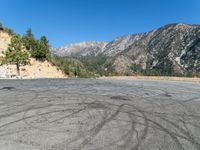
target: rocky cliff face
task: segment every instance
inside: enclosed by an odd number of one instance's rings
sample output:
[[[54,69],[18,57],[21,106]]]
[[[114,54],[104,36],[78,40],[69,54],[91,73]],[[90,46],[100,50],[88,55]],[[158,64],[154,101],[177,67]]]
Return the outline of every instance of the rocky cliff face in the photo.
[[[115,45],[110,47],[106,50],[104,52],[105,55],[113,55],[113,50],[115,55],[115,56],[112,60],[114,68],[118,68],[119,63],[118,59],[124,56],[124,60],[121,60],[121,62],[126,61],[126,67],[122,72],[130,71],[130,66],[136,66],[140,68],[147,69],[154,69],[163,72],[173,72],[177,73],[192,72],[200,72],[200,26],[198,25],[174,24],[170,24],[153,31],[147,33],[129,36],[123,37],[121,39],[122,42],[114,42],[116,41],[111,42],[111,45]],[[122,47],[125,46],[124,50],[119,49],[118,47]]]
[[[146,69],[155,70],[161,72],[182,74],[186,72],[200,72],[200,25],[176,24],[170,24],[160,28],[146,33],[140,34],[136,34],[124,36],[118,38],[109,43],[83,43],[71,45],[57,49],[53,49],[53,53],[62,56],[82,56],[82,57],[90,55],[94,56],[98,56],[100,54],[109,58],[106,62],[107,66],[111,66],[114,70],[116,72],[122,73],[135,71],[139,68],[144,70]]]
[[[63,47],[57,48],[52,48],[51,51],[53,54],[60,56],[72,56],[76,57],[85,56],[96,56],[101,53],[107,43],[99,42],[83,42],[81,43],[75,44],[71,44]]]

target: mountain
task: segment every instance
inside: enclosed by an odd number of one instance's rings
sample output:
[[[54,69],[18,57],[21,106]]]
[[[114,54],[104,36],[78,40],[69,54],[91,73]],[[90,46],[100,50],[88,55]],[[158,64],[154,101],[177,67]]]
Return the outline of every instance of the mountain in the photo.
[[[107,57],[106,61],[102,65],[106,71],[115,72],[122,74],[126,73],[143,72],[148,71],[153,72],[157,72],[164,75],[180,74],[193,73],[200,73],[200,25],[193,25],[177,23],[178,24],[172,24],[166,25],[160,28],[149,32],[138,34],[128,35],[119,37],[112,41],[108,43],[102,43],[99,45],[94,43],[92,47],[90,43],[84,44],[80,43],[80,44],[71,45],[57,49],[57,54],[62,54],[59,56],[68,56],[75,57],[79,56],[85,57],[90,55],[98,57],[99,55]]]
[[[125,72],[130,71],[130,66],[134,70],[138,68],[147,69],[153,69],[162,72],[166,72],[170,74],[174,72],[175,73],[182,74],[186,72],[200,72],[200,25],[174,24],[170,24],[153,31],[141,34],[137,34],[129,36],[118,38],[117,43],[116,40],[108,44],[106,47],[108,47],[104,52],[105,55],[109,55],[114,56],[111,61],[111,65],[115,68],[115,71],[121,72]],[[117,47],[126,47],[122,50]],[[112,54],[114,50],[114,55]]]
[[[101,53],[101,49],[102,51],[107,43],[99,42],[83,42],[81,43],[75,44],[71,44],[63,47],[57,48],[53,48],[52,47],[51,52],[54,54],[58,56],[72,56],[76,57],[83,56],[88,56],[88,55],[92,56],[96,56]]]

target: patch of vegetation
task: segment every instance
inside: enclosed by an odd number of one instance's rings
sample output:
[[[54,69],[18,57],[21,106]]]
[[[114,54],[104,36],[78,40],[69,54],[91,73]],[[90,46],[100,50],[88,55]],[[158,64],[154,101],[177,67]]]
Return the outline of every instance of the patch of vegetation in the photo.
[[[36,58],[34,59],[42,61],[46,60],[49,60],[50,58],[50,54],[49,47],[50,49],[49,42],[45,36],[43,36],[38,40],[36,40],[33,34],[31,29],[29,29],[27,30],[25,35],[23,35],[22,40],[24,44],[24,45],[29,52],[30,50],[31,57]]]
[[[51,63],[56,66],[58,67],[58,69],[62,70],[65,74],[71,77],[79,77],[84,78],[95,77],[95,74],[89,71],[85,68],[81,62],[75,59],[66,57],[52,56],[51,59]]]
[[[100,76],[105,75],[106,72],[105,67],[104,65],[107,59],[107,57],[103,55],[99,55],[95,57],[94,56],[90,56],[75,58],[81,61],[82,63],[87,69],[88,70],[91,72],[93,72],[98,75]]]
[[[0,22],[0,30],[2,30],[10,35],[10,36],[17,35],[13,30],[3,25],[4,24]]]
[[[3,25],[0,21],[0,29],[3,29]]]
[[[13,36],[14,35],[18,35],[14,32],[15,31],[9,28],[5,27],[6,28],[2,29],[10,35]]]
[[[184,77],[200,77],[200,73],[188,72],[187,70],[186,72],[181,74],[182,73],[177,73],[170,68],[163,67],[162,69],[158,68],[146,69],[141,69],[143,68],[139,65],[137,65],[133,64],[130,68],[130,69],[132,73],[132,75],[150,76],[169,76]]]

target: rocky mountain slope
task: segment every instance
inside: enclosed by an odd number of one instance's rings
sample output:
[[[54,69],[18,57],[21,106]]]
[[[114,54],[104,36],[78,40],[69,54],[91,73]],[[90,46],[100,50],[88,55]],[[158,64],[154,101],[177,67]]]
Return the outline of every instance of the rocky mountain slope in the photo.
[[[103,65],[105,66],[109,66],[106,70],[112,67],[112,71],[120,73],[135,72],[147,70],[152,70],[158,72],[162,74],[183,74],[192,72],[193,73],[200,72],[200,25],[194,25],[182,24],[170,24],[149,32],[138,34],[129,35],[120,37],[105,45],[97,49],[92,47],[89,49],[85,49],[81,44],[73,49],[70,50],[70,53],[67,53],[67,56],[80,56],[84,57],[89,55],[95,51],[95,55],[93,56],[103,55],[107,57],[107,59]],[[59,51],[68,52],[68,48],[62,48],[56,50]],[[62,56],[66,56],[64,52]]]
[[[163,72],[171,73],[176,72],[174,73],[195,72],[200,72],[200,26],[196,25],[176,24],[170,24],[153,31],[147,33],[135,35],[123,37],[121,38],[126,40],[130,43],[130,40],[126,39],[131,39],[132,44],[127,47],[123,50],[117,53],[113,59],[112,57],[112,64],[116,70],[119,70],[120,63],[121,62],[125,64],[125,67],[120,70],[120,71],[124,72],[129,70],[131,66],[136,68],[149,69],[154,69]],[[116,49],[115,47],[111,46],[112,47],[103,52],[106,55],[112,55],[112,49]],[[116,45],[118,46],[122,44],[121,43]]]

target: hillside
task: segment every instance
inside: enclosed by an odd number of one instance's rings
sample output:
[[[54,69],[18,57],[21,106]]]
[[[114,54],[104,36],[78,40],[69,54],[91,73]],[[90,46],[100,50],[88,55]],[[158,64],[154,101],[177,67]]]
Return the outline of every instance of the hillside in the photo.
[[[50,63],[46,61],[43,62],[39,61],[34,60],[36,59],[31,58],[30,63],[30,65],[22,66],[20,68],[20,78],[62,78],[67,77],[62,71],[58,70],[56,66],[54,66]],[[15,78],[17,77],[16,66],[14,65],[2,65],[4,66],[0,66],[0,78]],[[1,60],[3,56],[2,52],[6,50],[8,45],[10,42],[11,37],[9,34],[2,30],[0,30],[0,58]]]
[[[20,68],[20,76],[23,78],[33,78],[31,79],[38,78],[63,78],[68,77],[61,72],[63,71],[58,70],[56,66],[51,65],[50,63],[46,61],[42,62],[36,61],[35,59],[31,59],[31,63],[30,65],[22,66]],[[16,73],[16,66],[14,65],[2,65],[4,66],[0,66],[0,78],[15,78],[17,76]]]
[[[6,46],[10,43],[10,39],[11,39],[8,33],[4,32],[3,29],[0,29],[0,56],[1,58],[3,56],[2,51],[3,51],[8,47]]]
[[[200,26],[195,25],[177,24],[170,24],[153,31],[142,34],[133,35],[131,36],[127,36],[119,38],[120,42],[118,43],[114,42],[106,46],[108,48],[104,52],[105,55],[114,56],[111,60],[110,65],[112,65],[116,71],[118,70],[121,65],[125,64],[125,67],[119,71],[124,72],[132,70],[137,71],[140,69],[153,69],[164,73],[173,74],[171,73],[183,74],[189,72],[200,72]],[[124,46],[125,45],[125,48],[113,55],[113,50],[117,50],[117,47]],[[123,64],[119,63],[122,62]]]
[[[200,25],[195,25],[183,24],[179,23],[177,24],[172,24],[166,25],[158,29],[153,30],[149,32],[138,34],[128,35],[119,37],[104,46],[95,53],[99,55],[95,55],[96,61],[100,55],[100,57],[104,56],[106,59],[101,65],[102,71],[106,70],[108,72],[120,74],[138,74],[169,75],[181,75],[198,74],[200,71]],[[90,51],[92,50],[88,48],[88,53],[84,48],[84,55],[82,55],[82,60],[86,60],[91,58]],[[83,51],[81,46],[77,47],[74,47],[73,51],[79,51],[79,54]],[[58,54],[60,50],[63,52],[68,50],[67,48],[64,47],[56,49]],[[66,56],[76,57],[80,57],[80,55],[69,55]],[[65,53],[61,53],[63,57]]]

